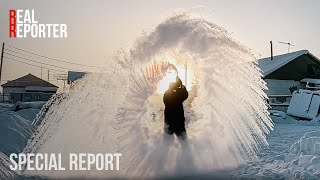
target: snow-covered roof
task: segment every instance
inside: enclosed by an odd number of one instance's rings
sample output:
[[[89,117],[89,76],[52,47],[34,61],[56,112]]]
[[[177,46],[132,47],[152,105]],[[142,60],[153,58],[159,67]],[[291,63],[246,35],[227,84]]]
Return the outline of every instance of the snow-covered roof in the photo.
[[[8,82],[0,86],[5,87],[19,87],[34,86],[51,87],[58,88],[58,87],[44,80],[33,75],[29,73],[28,75],[24,76],[14,80]]]
[[[276,70],[292,61],[301,56],[305,54],[309,54],[310,55],[316,60],[320,62],[320,60],[312,54],[307,50],[302,50],[294,52],[293,52],[276,56],[273,57],[273,60],[269,57],[261,59],[258,60],[258,66],[262,71],[262,73],[264,77],[268,75]]]

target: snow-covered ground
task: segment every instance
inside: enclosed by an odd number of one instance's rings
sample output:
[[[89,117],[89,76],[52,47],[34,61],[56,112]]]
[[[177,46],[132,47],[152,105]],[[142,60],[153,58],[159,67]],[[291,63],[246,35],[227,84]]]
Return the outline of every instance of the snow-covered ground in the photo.
[[[11,179],[17,175],[17,174],[9,169],[10,161],[8,157],[11,153],[20,153],[26,145],[28,139],[36,128],[31,125],[32,120],[35,119],[40,110],[45,102],[35,102],[25,103],[17,102],[16,104],[0,103],[0,179]]]
[[[34,128],[31,124],[32,120],[35,119],[40,110],[44,104],[44,102],[40,102],[24,103],[18,102],[15,104],[8,104],[0,103],[0,151],[8,156],[11,153],[18,153],[22,151],[26,144],[28,139],[34,130]]]
[[[269,147],[264,149],[258,154],[260,160],[251,162],[242,165],[235,169],[226,171],[213,172],[209,172],[205,174],[186,175],[182,178],[192,179],[201,177],[206,179],[217,178],[236,178],[240,177],[246,179],[258,178],[269,179],[320,179],[320,123],[316,121],[311,122],[299,121],[298,120],[281,112],[273,111],[271,117],[275,123],[274,130],[267,137]],[[15,128],[19,128],[22,124],[23,129],[30,128],[30,123],[36,116],[39,111],[35,106],[23,105],[28,109],[23,109],[17,112],[11,110],[13,106],[9,104],[0,104],[0,126],[1,137],[5,136],[6,138],[1,138],[1,150],[7,154],[13,151],[12,147],[16,146],[15,152],[20,151],[25,141],[26,135],[17,133]],[[0,153],[0,159],[2,159],[0,166],[0,177],[7,179],[13,176],[14,172],[9,171],[6,166],[8,159],[5,154]],[[170,177],[173,179],[181,177]]]
[[[320,129],[319,122],[298,121],[291,116],[287,116],[283,113],[279,112],[279,116],[271,116],[275,124],[274,130],[266,137],[270,146],[259,153],[259,160],[254,162],[250,162],[247,164],[243,165],[236,169],[231,171],[231,174],[236,177],[242,177],[246,178],[259,177],[275,179],[320,179]]]

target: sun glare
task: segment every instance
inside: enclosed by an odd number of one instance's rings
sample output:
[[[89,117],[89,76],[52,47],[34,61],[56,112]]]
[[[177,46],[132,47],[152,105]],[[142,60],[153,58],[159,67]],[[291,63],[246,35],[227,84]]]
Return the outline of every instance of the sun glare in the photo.
[[[177,74],[175,71],[176,70],[168,70],[167,74],[166,74],[162,80],[161,79],[157,87],[157,93],[162,94],[164,94],[167,89],[169,88],[169,84],[172,82],[175,82]]]
[[[182,81],[183,85],[185,85],[187,89],[187,90],[191,90],[194,76],[193,72],[191,68],[185,65],[180,65],[176,64],[175,60],[171,59],[170,58],[170,63],[174,65],[177,70],[177,71],[173,69],[169,69],[166,74],[163,78],[164,79],[160,80],[157,86],[157,93],[162,94],[164,94],[169,87],[169,84],[176,81],[177,74]],[[186,76],[186,68],[187,70],[187,79]]]

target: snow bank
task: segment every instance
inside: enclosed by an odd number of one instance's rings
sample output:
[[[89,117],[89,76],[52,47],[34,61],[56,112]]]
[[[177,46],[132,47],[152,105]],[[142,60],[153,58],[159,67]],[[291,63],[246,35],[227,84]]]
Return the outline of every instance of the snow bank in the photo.
[[[304,136],[300,138],[300,140],[292,145],[289,151],[291,154],[302,155],[315,155],[320,156],[320,131],[312,131],[314,132],[309,132],[304,134]],[[320,169],[320,166],[319,167]]]
[[[36,117],[39,111],[39,106],[42,104],[37,102],[38,103],[23,103],[22,107],[28,109],[23,109],[19,111],[11,111],[13,105],[9,105],[1,106],[0,109],[0,151],[5,154],[8,155],[12,153],[17,153],[22,152],[26,144],[28,139],[31,135],[35,128],[31,124],[32,120]]]
[[[17,111],[21,110],[22,109],[27,109],[31,108],[36,109],[41,109],[46,102],[42,101],[32,102],[21,102],[19,101],[15,103],[10,109],[10,110]]]
[[[32,120],[36,117],[39,111],[42,106],[43,102],[36,102],[34,103],[18,103],[14,105],[12,104],[5,104],[1,103],[0,106],[0,179],[14,179],[19,178],[15,172],[10,170],[9,165],[10,165],[10,161],[8,157],[11,153],[18,153],[22,152],[26,145],[29,138],[35,129],[35,127],[31,125]],[[22,109],[18,111],[12,111],[18,104]],[[22,176],[21,179],[25,179]]]
[[[9,103],[0,103],[0,109],[12,107],[13,105]]]
[[[14,104],[4,103],[0,103],[0,113],[11,110],[11,108],[13,105]]]
[[[320,131],[313,131],[306,133],[296,142],[288,149],[288,151],[283,154],[273,157],[270,164],[266,164],[262,169],[260,173],[265,174],[276,174],[280,175],[285,178],[298,179],[320,179]]]

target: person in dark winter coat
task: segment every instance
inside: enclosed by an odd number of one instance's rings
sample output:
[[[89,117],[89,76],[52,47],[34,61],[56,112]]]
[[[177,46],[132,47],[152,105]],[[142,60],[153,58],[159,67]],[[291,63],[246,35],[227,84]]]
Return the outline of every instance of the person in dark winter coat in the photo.
[[[163,99],[165,106],[164,117],[165,115],[165,132],[171,135],[174,133],[178,136],[182,136],[186,133],[185,126],[185,121],[183,105],[182,103],[188,98],[188,92],[180,79],[179,80],[178,76],[176,82],[172,83],[169,85],[169,89],[165,92]]]

